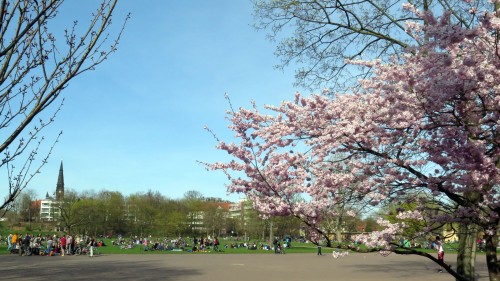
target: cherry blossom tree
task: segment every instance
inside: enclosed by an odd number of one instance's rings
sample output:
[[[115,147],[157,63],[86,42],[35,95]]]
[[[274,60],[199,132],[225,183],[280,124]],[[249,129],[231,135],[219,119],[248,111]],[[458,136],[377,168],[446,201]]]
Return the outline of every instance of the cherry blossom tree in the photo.
[[[321,231],[318,226],[334,205],[347,199],[342,190],[349,188],[350,199],[367,200],[373,207],[418,192],[433,197],[435,202],[440,202],[444,212],[428,212],[425,219],[440,224],[456,223],[477,228],[485,233],[487,262],[490,280],[500,280],[500,267],[496,252],[500,219],[499,181],[500,155],[499,119],[500,109],[500,86],[497,79],[500,75],[500,12],[479,11],[472,7],[470,13],[479,15],[480,23],[474,27],[451,24],[452,12],[445,12],[440,18],[427,11],[421,11],[409,3],[404,8],[422,20],[406,22],[406,31],[419,43],[385,63],[379,60],[369,61],[347,61],[351,64],[373,69],[374,76],[359,81],[359,86],[342,93],[325,93],[306,96],[296,93],[294,101],[283,102],[278,106],[266,106],[263,113],[254,105],[252,109],[241,108],[227,113],[238,143],[219,142],[218,149],[225,151],[232,157],[232,161],[209,164],[208,169],[224,171],[229,179],[228,191],[246,194],[254,203],[255,208],[268,215],[297,215],[310,226]],[[359,238],[368,246],[381,248],[386,253],[417,254],[439,262],[434,256],[412,249],[395,248],[395,242],[406,224],[379,220],[384,229]],[[473,271],[458,272],[446,265],[440,264],[458,280],[474,279]],[[422,219],[423,206],[413,211],[400,213],[400,219]],[[291,200],[298,195],[305,200]]]
[[[242,140],[240,144],[220,142],[218,148],[225,151],[242,162],[236,162],[207,164],[208,169],[223,170],[231,181],[227,191],[238,193],[244,193],[254,206],[264,217],[283,216],[294,216],[300,219],[308,228],[313,243],[317,244],[324,241],[329,248],[333,245],[325,224],[326,218],[339,221],[334,228],[339,228],[343,217],[356,215],[355,210],[360,210],[367,204],[367,200],[357,195],[356,189],[351,187],[350,183],[357,184],[354,180],[336,179],[337,183],[327,182],[328,186],[321,187],[321,180],[310,169],[323,169],[323,173],[333,174],[333,168],[327,164],[331,159],[321,167],[312,166],[313,162],[308,153],[300,152],[299,147],[306,145],[299,136],[294,140],[287,138],[282,138],[274,132],[265,133],[267,123],[276,121],[275,117],[261,114],[254,104],[254,111],[241,108],[237,112],[233,109],[229,112],[231,123],[230,128],[236,132],[236,136]],[[327,188],[336,183],[338,187],[335,194],[330,193]],[[233,175],[233,171],[242,172],[248,179]],[[260,132],[271,135],[260,135]]]

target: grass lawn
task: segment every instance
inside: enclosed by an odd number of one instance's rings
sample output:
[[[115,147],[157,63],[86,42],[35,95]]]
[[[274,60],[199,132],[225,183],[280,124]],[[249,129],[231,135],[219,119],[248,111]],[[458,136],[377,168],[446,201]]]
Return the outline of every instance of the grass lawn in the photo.
[[[112,245],[112,241],[117,239],[113,238],[111,239],[103,239],[106,245],[106,246],[98,248],[100,254],[141,254],[145,255],[158,254],[274,254],[274,250],[263,250],[259,248],[255,250],[250,250],[244,247],[232,248],[229,246],[233,243],[238,245],[242,241],[237,241],[221,239],[219,248],[220,250],[216,253],[211,247],[203,252],[179,251],[169,251],[165,250],[161,251],[144,251],[144,246],[140,245],[135,245],[129,249],[114,245]],[[317,253],[317,247],[311,243],[307,243],[293,242],[291,248],[284,249],[286,253]],[[445,252],[450,253],[456,253],[458,244],[454,243],[455,244],[445,244]],[[4,239],[0,244],[0,254],[8,254],[7,249],[7,244]],[[336,249],[334,248],[322,247],[323,254],[329,254]],[[417,250],[430,253],[435,253],[436,251],[432,249],[419,249]],[[192,244],[185,249],[191,249]],[[482,252],[478,252],[478,254],[485,254]],[[257,241],[258,246],[261,242]],[[228,244],[228,248],[224,246]]]
[[[113,246],[110,240],[104,239],[107,246],[99,248],[100,252],[104,254],[274,254],[274,250],[263,250],[259,249],[255,250],[250,250],[244,247],[232,248],[230,247],[231,243],[240,243],[242,242],[221,239],[220,242],[219,251],[215,252],[213,248],[209,248],[202,252],[178,251],[144,251],[144,246],[140,245],[136,245],[130,249],[122,249],[118,246]],[[292,247],[285,249],[285,253],[316,253],[317,248],[314,244],[308,243],[292,243]],[[192,244],[185,249],[192,249]],[[226,248],[225,245],[229,245]],[[257,244],[260,245],[259,241]]]

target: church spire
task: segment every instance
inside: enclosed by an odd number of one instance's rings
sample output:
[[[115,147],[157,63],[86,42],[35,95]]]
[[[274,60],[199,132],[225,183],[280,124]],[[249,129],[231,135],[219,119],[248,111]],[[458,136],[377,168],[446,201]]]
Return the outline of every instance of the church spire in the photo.
[[[63,165],[62,161],[61,161],[58,178],[56,189],[56,200],[61,200],[64,196],[64,180],[63,169]]]

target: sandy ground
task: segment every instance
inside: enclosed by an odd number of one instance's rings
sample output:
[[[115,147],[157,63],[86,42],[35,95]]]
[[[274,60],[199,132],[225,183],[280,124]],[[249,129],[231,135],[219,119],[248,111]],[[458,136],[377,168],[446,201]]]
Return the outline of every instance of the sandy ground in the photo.
[[[294,281],[351,280],[369,280],[373,281],[392,280],[424,280],[428,281],[453,280],[452,276],[446,273],[437,273],[438,266],[429,260],[418,256],[403,256],[392,254],[385,258],[376,252],[368,254],[351,254],[346,257],[334,259],[330,253],[319,256],[312,254],[287,254],[283,255],[265,254],[197,254],[165,255],[159,254],[131,255],[103,255],[94,257],[78,256],[53,257],[6,255],[0,255],[0,279],[5,280],[48,280],[52,281],[61,280],[180,280],[255,281],[278,280]],[[488,280],[486,265],[484,256],[477,256],[477,274],[478,280]],[[455,266],[456,255],[449,254],[444,258]]]

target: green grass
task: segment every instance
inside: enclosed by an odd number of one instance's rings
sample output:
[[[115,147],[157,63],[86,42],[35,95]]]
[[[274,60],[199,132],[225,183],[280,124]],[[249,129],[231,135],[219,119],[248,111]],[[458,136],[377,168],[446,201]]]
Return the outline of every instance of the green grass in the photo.
[[[161,254],[274,254],[274,250],[263,250],[259,249],[255,250],[249,250],[243,247],[238,248],[224,247],[224,245],[229,245],[232,243],[242,243],[239,241],[227,240],[221,239],[219,248],[220,252],[215,252],[212,248],[208,249],[204,252],[174,251],[144,251],[144,246],[140,245],[134,245],[134,247],[130,249],[123,249],[118,246],[112,245],[112,241],[117,239],[114,238],[110,239],[104,239],[106,246],[98,248],[100,254],[110,255],[108,254],[140,254],[144,255]],[[284,249],[286,253],[317,253],[317,247],[311,243],[305,243],[293,242],[291,248]],[[450,253],[456,253],[457,251],[458,243],[452,244],[445,244],[445,252]],[[8,254],[5,240],[0,243],[0,254]],[[323,254],[330,254],[335,248],[322,247]],[[429,253],[436,253],[436,251],[432,249],[419,249],[418,250]],[[477,254],[484,254],[484,252],[479,252],[478,250]],[[361,246],[361,251],[363,251],[365,247]],[[257,241],[258,246],[261,242]],[[191,246],[185,249],[191,249]]]
[[[103,254],[270,254],[275,252],[272,250],[263,250],[259,249],[255,250],[248,250],[246,247],[232,248],[229,245],[232,243],[242,243],[237,241],[227,240],[220,240],[219,252],[215,252],[212,247],[207,249],[203,252],[175,251],[144,251],[144,246],[140,245],[136,245],[130,249],[122,249],[118,246],[112,246],[111,240],[105,239],[107,246],[99,248],[100,252]],[[317,249],[316,246],[310,243],[300,243],[296,242],[291,244],[294,246],[285,250],[286,253],[316,253]],[[192,248],[192,244],[185,249],[187,250]],[[227,249],[223,245],[228,245]],[[259,241],[256,245],[260,245]]]

